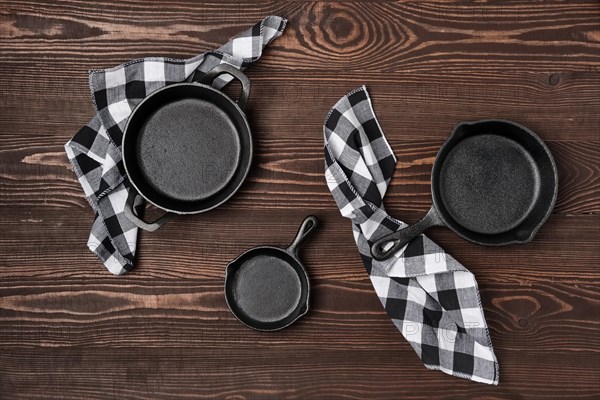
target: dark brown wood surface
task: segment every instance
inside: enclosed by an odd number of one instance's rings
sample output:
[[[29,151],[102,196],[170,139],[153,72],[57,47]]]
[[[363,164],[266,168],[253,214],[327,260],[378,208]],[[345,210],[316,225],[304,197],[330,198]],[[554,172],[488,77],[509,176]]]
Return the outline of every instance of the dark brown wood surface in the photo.
[[[600,4],[596,1],[354,1],[334,2],[292,1],[248,2],[179,0],[172,2],[60,0],[1,0],[0,15],[0,399],[285,398],[480,399],[600,399]],[[427,370],[381,308],[357,253],[348,220],[341,217],[323,180],[322,124],[327,111],[340,96],[362,84],[367,85],[382,126],[399,160],[386,205],[392,214],[412,223],[430,206],[429,172],[437,149],[457,122],[498,116],[525,124],[547,141],[558,163],[560,186],[555,212],[531,244],[491,249],[473,245],[444,230],[433,230],[431,236],[475,273],[501,371],[499,387],[491,387]],[[134,58],[156,55],[184,58],[215,47],[269,13],[290,18],[287,30],[247,72],[253,83],[249,112],[256,148],[254,168],[238,196],[216,211],[171,222],[157,233],[140,235],[136,270],[121,278],[110,275],[85,245],[93,215],[62,149],[65,142],[93,116],[87,82],[87,69],[109,67]],[[321,227],[302,252],[313,283],[312,311],[291,328],[277,333],[258,333],[242,327],[227,310],[222,291],[225,264],[244,249],[261,244],[287,245],[303,217],[312,212],[320,218]]]

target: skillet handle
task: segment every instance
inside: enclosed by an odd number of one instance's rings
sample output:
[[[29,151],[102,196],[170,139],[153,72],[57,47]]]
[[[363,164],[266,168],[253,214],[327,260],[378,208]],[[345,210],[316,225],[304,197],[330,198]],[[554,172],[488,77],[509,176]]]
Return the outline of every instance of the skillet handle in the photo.
[[[423,233],[427,229],[434,226],[445,226],[434,205],[432,207],[428,212],[421,220],[414,224],[406,227],[390,234],[376,241],[371,247],[371,254],[376,261],[384,261],[392,257],[393,254],[406,245],[415,238]],[[386,248],[391,242],[392,246],[386,249]]]
[[[242,88],[240,96],[237,102],[238,106],[244,113],[250,92],[250,81],[242,71],[228,64],[219,64],[200,78],[199,83],[210,85],[219,76],[225,74],[230,74],[241,83]]]
[[[292,253],[297,257],[298,250],[300,245],[309,234],[311,232],[316,228],[318,221],[316,217],[311,215],[306,217],[299,229],[299,230],[295,238],[288,248],[287,250]]]
[[[174,217],[177,215],[171,212],[167,212],[162,216],[153,222],[151,223],[146,222],[137,216],[134,211],[134,205],[136,197],[139,196],[135,191],[136,190],[131,189],[128,196],[124,209],[124,213],[127,219],[141,229],[152,232],[158,229]]]

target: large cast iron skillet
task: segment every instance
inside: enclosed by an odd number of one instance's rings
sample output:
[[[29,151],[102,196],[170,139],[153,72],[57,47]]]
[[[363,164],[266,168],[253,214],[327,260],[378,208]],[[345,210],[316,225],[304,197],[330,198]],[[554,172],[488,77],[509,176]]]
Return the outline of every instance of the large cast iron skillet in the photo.
[[[126,217],[143,230],[154,231],[175,215],[200,213],[215,208],[229,199],[239,188],[247,176],[252,157],[252,141],[251,132],[244,111],[250,91],[250,81],[240,70],[222,63],[204,75],[199,82],[172,84],[156,91],[142,101],[133,111],[125,129],[122,146],[123,161],[129,180],[140,195],[151,203],[168,212],[156,221],[148,224],[132,212],[136,195],[129,196],[125,210]],[[235,102],[222,92],[209,86],[217,76],[228,73],[241,82],[242,90],[240,98]]]
[[[372,256],[379,261],[385,260],[431,226],[446,226],[467,240],[484,245],[500,245],[529,242],[550,214],[556,200],[558,181],[555,162],[549,150],[540,138],[524,126],[505,120],[484,120],[459,124],[439,151],[433,166],[431,187],[433,204],[429,212],[419,222],[379,239],[371,247]]]

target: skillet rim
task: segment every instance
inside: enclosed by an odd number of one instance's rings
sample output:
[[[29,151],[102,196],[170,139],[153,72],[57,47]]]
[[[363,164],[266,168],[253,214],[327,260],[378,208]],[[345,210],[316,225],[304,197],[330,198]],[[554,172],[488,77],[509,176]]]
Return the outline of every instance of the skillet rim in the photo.
[[[198,214],[209,211],[220,206],[229,200],[241,187],[246,180],[252,164],[253,156],[253,138],[251,129],[245,112],[241,110],[237,103],[223,92],[208,85],[197,82],[181,82],[168,85],[156,90],[142,100],[133,110],[127,119],[126,125],[124,129],[121,144],[121,151],[123,164],[127,178],[139,195],[143,197],[145,201],[147,201],[161,210],[180,215],[187,215]],[[164,91],[177,89],[184,86],[191,87],[199,87],[207,89],[224,98],[233,106],[241,116],[248,134],[249,141],[248,150],[248,165],[242,173],[240,183],[235,187],[222,200],[211,206],[192,211],[181,211],[160,205],[150,199],[140,190],[138,186],[130,176],[127,164],[126,149],[125,141],[129,130],[130,123],[136,113],[141,109],[143,105],[153,97]],[[218,191],[206,199],[223,192],[224,191]],[[234,178],[227,180],[226,186]],[[169,103],[163,103],[162,107]],[[240,159],[244,156],[240,155]]]

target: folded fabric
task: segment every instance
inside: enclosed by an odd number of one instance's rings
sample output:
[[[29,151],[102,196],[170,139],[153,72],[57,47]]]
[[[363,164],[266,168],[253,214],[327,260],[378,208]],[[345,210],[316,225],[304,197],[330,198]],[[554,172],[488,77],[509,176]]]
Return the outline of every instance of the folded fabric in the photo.
[[[370,248],[373,242],[407,225],[389,216],[383,206],[383,200],[395,167],[396,159],[375,116],[367,89],[363,86],[342,97],[329,112],[324,124],[326,179],[329,188],[343,216],[351,220],[355,241],[374,288],[390,318],[429,369],[436,369],[452,375],[494,385],[498,383],[499,369],[482,309],[478,287],[474,275],[426,236],[419,237],[400,250],[390,260],[379,262],[371,257]]]
[[[135,257],[138,228],[124,216],[124,204],[134,190],[126,178],[121,156],[121,144],[123,132],[129,116],[137,104],[145,97],[154,91],[171,83],[196,80],[218,64],[227,63],[242,70],[260,58],[263,49],[283,33],[287,20],[276,16],[269,16],[216,50],[210,51],[185,60],[162,58],[146,58],[129,62],[110,69],[90,71],[89,78],[90,87],[97,115],[65,145],[65,150],[88,200],[96,214],[88,242],[89,249],[96,254],[110,272],[119,275],[132,269]],[[219,89],[226,85],[233,77],[223,74],[213,82],[212,86]],[[138,195],[135,206],[138,215],[143,211],[143,204]]]

